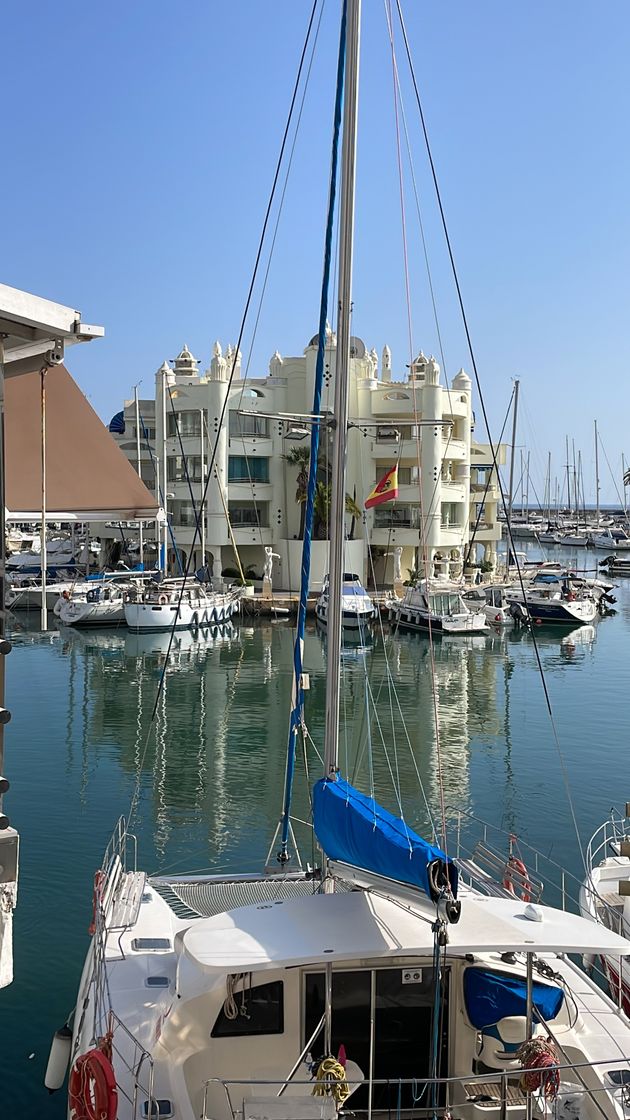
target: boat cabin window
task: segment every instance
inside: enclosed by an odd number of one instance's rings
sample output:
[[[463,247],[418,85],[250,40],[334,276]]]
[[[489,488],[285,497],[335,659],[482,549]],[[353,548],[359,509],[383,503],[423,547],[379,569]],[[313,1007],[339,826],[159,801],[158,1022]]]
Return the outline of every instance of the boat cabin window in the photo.
[[[429,596],[429,609],[434,613],[440,615],[450,615],[465,612],[461,602],[459,595],[448,593],[431,593]]]
[[[235,1000],[237,1011],[236,1018],[229,1018],[223,1006],[211,1031],[211,1038],[222,1038],[242,1036],[280,1034],[284,1032],[284,997],[282,980],[247,988],[235,992]]]
[[[360,577],[356,574],[346,572],[343,575],[343,582],[345,583],[360,582]]]

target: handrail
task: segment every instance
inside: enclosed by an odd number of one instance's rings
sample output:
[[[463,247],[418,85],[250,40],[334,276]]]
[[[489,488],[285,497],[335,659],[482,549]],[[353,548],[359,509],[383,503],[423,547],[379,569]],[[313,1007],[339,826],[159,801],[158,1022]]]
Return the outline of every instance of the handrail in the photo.
[[[147,1097],[147,1117],[152,1118],[157,1115],[157,1103],[154,1097],[154,1062],[152,1056],[129,1030],[121,1019],[110,1009],[108,1016],[112,1040],[112,1049],[116,1057],[117,1063],[123,1065],[132,1078],[133,1088],[131,1097],[124,1089],[118,1076],[117,1081],[118,1093],[123,1095],[131,1106],[131,1120],[136,1120],[138,1113],[139,1093]],[[116,1044],[116,1037],[121,1031],[131,1045],[133,1057],[131,1064],[125,1057],[123,1051]],[[148,1079],[146,1085],[141,1082],[140,1075],[144,1065],[148,1065]]]
[[[347,1078],[346,1082],[350,1088],[383,1086],[396,1087],[404,1086],[445,1087],[461,1084],[487,1083],[492,1074],[485,1072],[477,1074],[473,1073],[447,1077],[369,1078],[355,1079]],[[596,1093],[610,1094],[615,1087],[602,1084],[599,1088],[591,1088],[586,1085],[579,1071],[586,1068],[591,1069],[602,1067],[618,1069],[622,1065],[630,1066],[630,1057],[621,1057],[593,1062],[583,1062],[559,1063],[554,1067],[561,1075],[563,1071],[575,1072],[582,1086],[574,1091],[589,1096],[606,1120],[608,1115],[596,1099]],[[214,1085],[223,1087],[231,1115],[235,1118],[241,1109],[234,1109],[229,1087],[245,1086],[270,1087],[281,1086],[287,1082],[280,1079],[225,1078],[213,1077],[202,1082],[203,1094],[201,1120],[211,1120],[207,1113],[208,1095],[210,1088]],[[501,1082],[502,1090],[501,1099],[497,1099],[497,1107],[507,1102],[505,1090],[509,1078],[520,1078],[523,1074],[541,1072],[538,1068],[521,1067],[517,1069],[496,1071],[496,1080]],[[314,1079],[292,1081],[293,1086],[303,1086],[312,1089],[315,1083]],[[322,1079],[320,1085],[333,1087],[338,1083],[333,1079]],[[550,1032],[550,1036],[564,1056],[564,1050]]]

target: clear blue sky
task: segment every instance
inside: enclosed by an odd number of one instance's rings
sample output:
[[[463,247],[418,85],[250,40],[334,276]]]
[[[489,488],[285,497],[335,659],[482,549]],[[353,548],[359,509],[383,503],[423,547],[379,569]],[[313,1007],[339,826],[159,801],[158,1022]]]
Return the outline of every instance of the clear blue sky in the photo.
[[[80,308],[85,320],[105,325],[106,339],[75,350],[67,363],[100,415],[107,420],[140,379],[148,396],[155,369],[187,342],[206,366],[214,339],[235,341],[310,7],[312,0],[194,0],[176,5],[168,0],[96,3],[26,1],[6,6],[3,17],[2,281]],[[626,0],[531,0],[527,3],[405,0],[404,7],[483,385],[496,438],[515,376],[522,378],[523,442],[531,448],[534,476],[540,486],[547,450],[553,451],[555,471],[564,460],[565,432],[583,449],[587,486],[593,470],[592,420],[597,417],[608,456],[618,475],[622,450],[630,457],[630,407],[628,311],[630,193],[628,44],[630,40],[630,6]],[[403,370],[408,354],[389,47],[382,0],[365,0],[353,330],[379,351],[388,341],[396,370]],[[251,366],[251,374],[264,375],[272,351],[299,353],[316,328],[339,4],[327,1]],[[408,81],[403,82],[448,370],[470,369]],[[438,351],[408,173],[406,182],[415,350]],[[602,468],[603,500],[616,500],[605,463]]]

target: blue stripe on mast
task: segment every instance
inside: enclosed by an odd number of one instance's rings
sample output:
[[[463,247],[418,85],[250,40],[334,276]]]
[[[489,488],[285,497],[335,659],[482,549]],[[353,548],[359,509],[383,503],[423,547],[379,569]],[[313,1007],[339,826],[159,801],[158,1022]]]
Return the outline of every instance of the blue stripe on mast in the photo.
[[[305,512],[301,570],[301,582],[294,650],[294,690],[290,718],[284,795],[281,825],[281,847],[277,858],[282,865],[288,861],[289,816],[292,794],[297,736],[302,720],[304,693],[301,683],[303,668],[302,658],[307,604],[310,580],[312,534],[319,451],[321,402],[323,382],[328,304],[331,267],[339,140],[341,126],[345,65],[346,17],[347,4],[344,0],[342,10],[335,105],[328,210],[325,240],[324,263],[321,293],[318,340],[313,405],[314,422],[311,431],[310,460]]]

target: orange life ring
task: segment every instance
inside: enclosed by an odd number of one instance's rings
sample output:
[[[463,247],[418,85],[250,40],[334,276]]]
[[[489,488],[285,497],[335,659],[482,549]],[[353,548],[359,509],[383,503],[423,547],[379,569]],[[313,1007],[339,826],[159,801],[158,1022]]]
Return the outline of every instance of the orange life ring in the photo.
[[[103,871],[99,869],[95,872],[93,888],[93,902],[92,919],[88,931],[90,936],[94,935],[96,927],[96,919],[97,907],[100,903],[102,899],[102,890],[105,878]]]
[[[102,1049],[95,1048],[77,1058],[71,1070],[69,1081],[69,1103],[71,1120],[116,1120],[117,1113],[118,1097],[115,1074],[110,1060]]]
[[[527,903],[531,901],[531,884],[528,879],[528,872],[524,862],[514,856],[510,856],[507,862],[505,874],[503,880],[503,887],[512,895],[516,894],[514,883],[514,873],[517,873],[522,881],[519,894],[522,901]]]
[[[168,602],[168,598],[166,595],[162,594],[159,597],[158,601],[160,605],[166,605]]]

